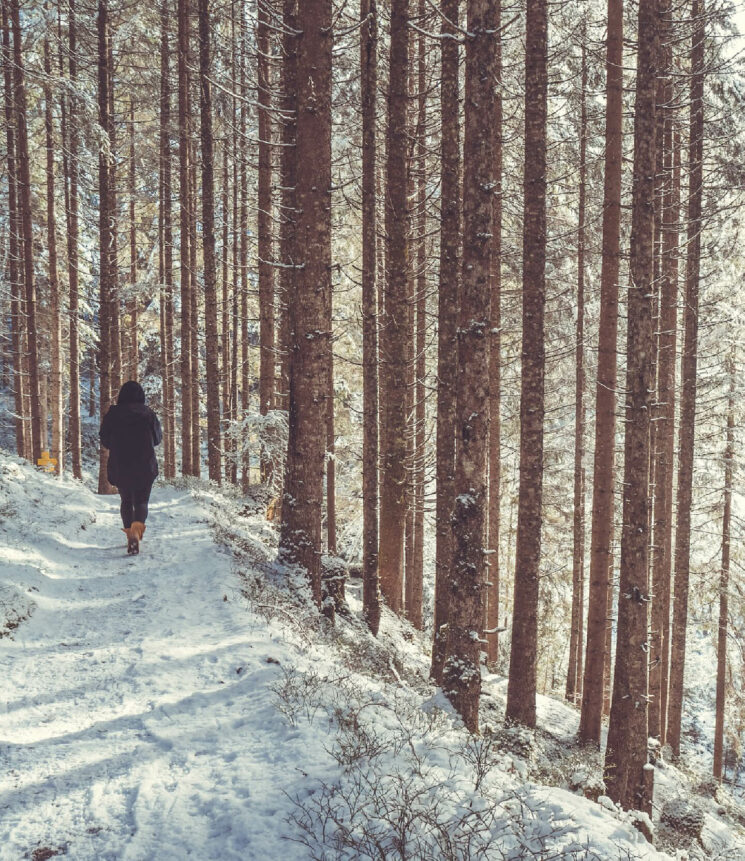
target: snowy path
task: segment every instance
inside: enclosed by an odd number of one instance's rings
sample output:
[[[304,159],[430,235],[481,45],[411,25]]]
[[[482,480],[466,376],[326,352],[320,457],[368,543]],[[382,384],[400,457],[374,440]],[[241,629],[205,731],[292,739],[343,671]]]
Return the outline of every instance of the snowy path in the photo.
[[[141,556],[128,559],[119,527],[117,498],[96,497],[82,489],[70,495],[70,485],[51,491],[60,498],[39,500],[35,510],[17,510],[13,529],[0,508],[0,571],[3,583],[30,593],[37,610],[9,639],[0,640],[0,662],[4,678],[0,703],[0,852],[1,861],[42,855],[41,848],[60,849],[70,859],[264,859],[305,857],[303,848],[281,839],[287,802],[276,776],[293,770],[302,740],[277,718],[269,685],[277,676],[277,652],[270,632],[252,624],[244,603],[235,600],[238,581],[228,554],[213,543],[204,513],[187,492],[156,486]],[[27,506],[51,486],[23,479]],[[95,523],[83,525],[95,506]]]

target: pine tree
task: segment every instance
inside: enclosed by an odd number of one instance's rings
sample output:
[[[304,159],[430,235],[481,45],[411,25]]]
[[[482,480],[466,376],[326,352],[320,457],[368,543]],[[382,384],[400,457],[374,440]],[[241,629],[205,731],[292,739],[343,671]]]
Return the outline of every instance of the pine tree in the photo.
[[[525,147],[523,245],[523,302],[522,369],[520,418],[520,478],[512,636],[506,715],[507,720],[533,727],[536,721],[537,626],[543,473],[543,433],[545,356],[544,333],[546,232],[546,161],[548,17],[546,0],[528,0],[526,30]]]
[[[689,171],[685,310],[684,315],[684,340],[681,364],[680,421],[676,537],[675,542],[673,616],[671,643],[669,704],[668,709],[667,740],[676,756],[680,754],[680,744],[689,588],[692,487],[696,404],[699,310],[699,289],[702,218],[703,178],[705,28],[704,4],[699,0],[693,0],[692,9],[693,27],[691,53]]]
[[[467,0],[467,26],[470,37],[466,44],[466,78],[464,134],[463,219],[463,250],[460,304],[457,329],[455,503],[452,515],[453,553],[449,600],[447,648],[442,681],[443,689],[471,732],[477,732],[481,680],[480,661],[484,592],[486,580],[486,546],[488,423],[489,389],[489,345],[492,204],[494,168],[490,128],[492,118],[494,41],[494,6],[489,0]]]
[[[208,471],[210,480],[220,483],[222,478],[218,350],[217,287],[215,244],[214,144],[212,125],[212,97],[210,45],[210,21],[209,0],[199,0],[199,54],[201,159],[202,171],[202,228],[203,244],[207,405],[208,437]]]
[[[407,387],[407,310],[408,243],[407,160],[408,40],[409,0],[392,0],[391,9],[386,178],[387,192],[385,198],[386,271],[384,300],[381,319],[380,356],[380,375],[382,422],[380,445],[381,470],[379,567],[381,591],[391,610],[399,614],[403,608],[403,572],[406,513],[407,449],[406,395]]]
[[[297,46],[297,179],[296,190],[297,212],[296,239],[297,246],[296,299],[291,304],[291,347],[289,405],[289,441],[282,511],[281,550],[285,557],[305,569],[316,603],[321,603],[321,516],[323,493],[327,384],[325,374],[330,333],[329,308],[331,249],[330,193],[331,179],[331,67],[332,41],[330,0],[305,0],[297,6],[298,30],[302,33]]]
[[[377,636],[380,620],[380,597],[378,569],[378,312],[376,270],[376,238],[377,226],[375,192],[376,147],[377,55],[378,25],[376,0],[361,0],[360,7],[361,34],[360,47],[361,98],[362,104],[362,256],[363,380],[363,581],[363,615],[372,633]]]
[[[442,0],[441,73],[441,195],[440,258],[438,296],[438,369],[437,400],[436,475],[437,490],[436,503],[436,552],[434,634],[431,674],[436,682],[441,683],[447,636],[448,608],[452,558],[452,537],[450,519],[454,505],[455,431],[455,388],[452,376],[452,358],[456,353],[456,316],[452,311],[459,301],[460,266],[459,259],[460,211],[460,113],[458,80],[459,58],[459,43],[455,36],[459,13],[459,0]]]
[[[606,48],[606,88],[605,165],[603,211],[601,283],[595,416],[595,435],[588,613],[579,736],[583,741],[600,743],[605,685],[605,666],[609,666],[610,650],[606,645],[609,629],[609,606],[613,540],[615,421],[617,373],[618,288],[620,245],[623,109],[623,0],[608,0],[608,28]]]
[[[630,282],[628,293],[627,352],[623,511],[617,637],[613,690],[605,760],[605,777],[608,795],[626,809],[636,809],[651,813],[651,798],[645,778],[645,766],[647,762],[648,608],[649,596],[648,573],[649,521],[648,479],[650,444],[649,437],[653,387],[652,367],[649,360],[654,346],[651,299],[654,276],[654,202],[656,123],[657,20],[655,0],[640,0],[638,26],[639,35],[634,128],[634,179],[633,183]]]

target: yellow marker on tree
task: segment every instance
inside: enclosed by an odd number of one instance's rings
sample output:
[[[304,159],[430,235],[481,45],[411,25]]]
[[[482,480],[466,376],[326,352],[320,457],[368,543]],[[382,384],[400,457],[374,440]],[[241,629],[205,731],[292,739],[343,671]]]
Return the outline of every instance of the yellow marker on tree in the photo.
[[[57,464],[57,458],[49,458],[49,451],[43,451],[41,458],[37,460],[37,464],[42,467],[48,472],[54,472]]]

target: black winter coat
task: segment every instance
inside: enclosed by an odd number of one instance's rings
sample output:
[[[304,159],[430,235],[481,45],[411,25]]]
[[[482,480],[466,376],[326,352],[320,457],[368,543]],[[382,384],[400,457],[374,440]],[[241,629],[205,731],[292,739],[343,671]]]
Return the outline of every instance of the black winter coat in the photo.
[[[154,449],[162,441],[162,430],[158,419],[154,412],[143,403],[125,403],[111,406],[103,419],[99,434],[102,445],[109,450],[107,476],[110,483],[118,488],[143,488],[152,484],[158,474],[158,467]]]

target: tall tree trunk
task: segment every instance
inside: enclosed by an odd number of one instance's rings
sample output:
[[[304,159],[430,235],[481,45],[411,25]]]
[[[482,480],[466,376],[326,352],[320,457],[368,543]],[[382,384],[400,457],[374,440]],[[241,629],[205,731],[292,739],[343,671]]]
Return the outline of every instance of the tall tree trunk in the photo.
[[[238,315],[240,278],[239,269],[239,250],[241,243],[238,238],[239,220],[239,154],[243,153],[243,138],[239,138],[239,114],[237,95],[238,46],[235,29],[235,1],[231,1],[231,68],[235,91],[231,101],[233,131],[232,142],[233,178],[232,203],[232,305],[231,311],[232,321],[232,333],[230,371],[230,392],[229,419],[234,423],[238,416],[238,349],[240,328]],[[239,441],[234,438],[231,442],[232,458],[229,470],[229,479],[232,484],[237,484]],[[243,5],[241,1],[240,10],[243,15]]]
[[[24,415],[23,334],[21,287],[19,264],[21,241],[17,191],[17,163],[15,151],[16,130],[12,76],[12,63],[9,21],[9,3],[5,0],[2,4],[2,52],[4,83],[4,113],[6,125],[6,137],[8,173],[9,260],[9,273],[11,292],[11,312],[15,425],[16,449],[18,455],[27,458],[31,456],[25,441],[24,425],[26,424]]]
[[[191,314],[190,230],[189,157],[189,133],[188,128],[189,98],[188,53],[189,49],[188,0],[178,0],[177,8],[178,24],[178,90],[179,164],[180,247],[181,351],[181,396],[182,430],[181,436],[182,474],[187,475],[193,474],[192,453],[192,420],[191,335],[192,331]]]
[[[649,541],[648,484],[650,437],[650,416],[653,393],[652,367],[649,360],[654,348],[651,299],[654,276],[654,203],[656,124],[657,17],[655,0],[640,0],[638,23],[638,57],[635,106],[631,251],[628,305],[623,514],[616,652],[612,700],[605,760],[605,778],[609,796],[624,808],[642,810],[651,814],[651,798],[643,772],[647,757],[648,635],[648,563]]]
[[[31,202],[31,186],[26,108],[25,74],[22,49],[22,35],[18,0],[10,0],[10,7],[13,37],[15,126],[16,132],[16,176],[17,202],[20,218],[22,254],[22,268],[25,297],[28,367],[28,388],[30,403],[31,427],[31,450],[32,462],[36,463],[41,456],[42,434],[42,415],[40,391],[39,354],[37,327],[36,289],[34,273],[32,213]]]
[[[595,435],[588,613],[579,738],[600,745],[604,693],[604,667],[607,661],[606,644],[613,540],[615,459],[618,304],[618,283],[620,244],[623,112],[623,0],[608,0],[608,24],[606,54],[606,85],[605,168],[603,213],[601,281],[595,419]]]
[[[574,464],[573,541],[573,578],[570,644],[566,691],[566,698],[576,704],[581,697],[583,649],[584,559],[585,552],[584,481],[584,445],[585,425],[584,402],[585,377],[584,360],[584,327],[585,231],[586,185],[586,148],[587,126],[586,95],[588,74],[586,52],[586,21],[582,26],[581,65],[581,98],[578,209],[577,260],[577,319],[575,337],[575,431]]]
[[[282,514],[281,549],[284,556],[305,569],[315,602],[321,603],[321,516],[323,492],[327,383],[325,375],[330,333],[329,308],[331,249],[331,71],[332,41],[330,0],[306,0],[298,5],[297,23],[299,32],[297,56],[297,248],[296,299],[291,304],[292,356],[290,367],[290,431]]]
[[[174,361],[173,330],[174,321],[173,298],[173,248],[171,148],[170,133],[171,111],[170,62],[170,48],[169,44],[170,20],[168,4],[164,4],[161,14],[161,67],[160,140],[162,181],[163,265],[164,298],[165,304],[163,319],[164,331],[162,356],[164,372],[165,477],[171,478],[175,477],[176,466],[175,447],[175,401],[173,365]]]
[[[114,65],[110,18],[107,59],[108,99],[108,135],[110,155],[108,181],[110,232],[109,259],[110,286],[109,321],[111,376],[111,399],[116,396],[122,383],[123,366],[122,355],[118,249],[118,218],[116,161],[116,133],[114,87]]]
[[[243,421],[247,416],[249,408],[249,390],[250,376],[248,346],[248,251],[247,243],[248,227],[248,198],[246,144],[247,112],[246,55],[248,50],[245,3],[241,0],[240,44],[240,93],[241,97],[239,130],[240,134],[240,313],[241,335],[241,404],[240,417]],[[248,491],[250,478],[250,458],[247,438],[242,440],[243,452],[241,459],[241,488],[244,494]]]
[[[135,131],[134,101],[130,100],[129,145],[129,222],[130,232],[129,236],[130,254],[130,285],[131,295],[128,302],[129,326],[129,354],[127,358],[128,370],[127,377],[131,380],[138,380],[139,353],[138,342],[138,305],[136,293],[137,273],[136,190]]]
[[[506,713],[507,720],[533,727],[536,721],[537,622],[542,511],[544,388],[545,362],[544,327],[546,231],[547,29],[547,0],[528,0],[526,52],[524,207],[523,236],[523,307],[520,462],[520,477],[511,652]]]
[[[450,517],[454,507],[455,431],[455,387],[452,375],[452,361],[457,349],[456,342],[457,319],[453,311],[459,300],[460,267],[459,261],[460,211],[460,165],[459,42],[456,36],[459,17],[459,0],[442,0],[441,45],[441,202],[440,257],[438,294],[438,357],[436,459],[436,550],[434,632],[431,674],[436,683],[441,683],[447,636],[448,609],[453,547]]]
[[[296,88],[297,84],[296,63],[296,0],[283,0],[282,10],[283,20],[282,108],[281,162],[280,166],[282,191],[280,213],[280,248],[281,266],[279,274],[279,302],[280,306],[279,347],[280,372],[278,405],[283,409],[288,408],[290,345],[290,322],[289,303],[294,293],[295,265],[295,200],[296,166],[295,138],[296,130]]]
[[[219,370],[218,357],[218,321],[215,240],[214,146],[212,124],[212,97],[210,47],[210,23],[209,0],[199,0],[200,131],[201,135],[202,191],[202,225],[203,247],[206,356],[208,471],[209,479],[220,484],[222,477],[221,453]]]
[[[50,456],[56,462],[55,468],[56,474],[62,474],[64,467],[64,424],[62,378],[62,342],[61,309],[57,253],[55,187],[55,169],[54,156],[55,148],[51,84],[52,60],[49,40],[45,39],[43,48],[44,58],[45,84],[44,88],[45,106],[47,228],[50,347],[50,398],[52,417],[52,438]]]
[[[360,7],[361,33],[360,54],[362,118],[362,306],[363,338],[363,616],[372,633],[377,636],[380,619],[380,596],[378,568],[378,317],[376,255],[377,226],[375,184],[376,152],[377,50],[378,35],[377,0],[361,0]]]
[[[471,36],[466,44],[466,68],[463,202],[463,251],[456,379],[456,426],[457,440],[454,508],[452,515],[453,553],[449,601],[447,649],[442,682],[443,689],[471,732],[478,732],[478,713],[481,684],[480,661],[481,644],[474,632],[480,631],[483,621],[483,603],[487,569],[485,551],[487,500],[486,473],[488,448],[490,279],[493,178],[494,170],[491,135],[495,25],[493,4],[488,0],[467,0],[467,29]]]
[[[674,587],[667,739],[676,757],[680,752],[680,741],[688,609],[692,488],[696,399],[700,256],[702,223],[704,104],[705,20],[703,0],[693,0],[692,17],[694,24],[691,51],[689,182],[684,340],[681,369],[679,456],[677,498],[677,517],[674,568]]]
[[[191,306],[190,316],[191,332],[191,381],[192,385],[191,404],[191,452],[192,474],[196,477],[201,476],[201,431],[200,410],[202,399],[202,392],[200,366],[200,347],[199,338],[201,333],[199,313],[200,297],[197,259],[198,242],[197,238],[198,204],[196,136],[193,126],[194,120],[191,113],[192,95],[190,88],[189,95],[189,145],[190,149],[189,170],[189,194],[190,198],[189,209],[189,260],[191,276],[190,302]],[[190,35],[190,47],[189,62],[190,68],[196,68],[198,62],[193,55]]]
[[[717,673],[715,723],[713,761],[713,775],[718,781],[722,780],[725,701],[725,678],[727,663],[728,611],[728,597],[729,587],[733,473],[734,469],[734,415],[736,386],[735,367],[735,348],[733,344],[727,363],[727,370],[730,380],[728,403],[725,461],[724,502],[722,526],[722,558],[719,593],[719,615],[717,649]]]
[[[75,0],[69,0],[68,23],[68,39],[69,75],[71,90],[66,112],[63,116],[67,133],[63,129],[63,140],[67,143],[65,147],[68,183],[68,201],[66,217],[69,295],[69,345],[70,367],[69,392],[69,417],[68,430],[73,476],[77,479],[82,479],[81,426],[81,398],[79,326],[79,140],[77,100],[75,89],[77,85],[77,33],[75,13]]]
[[[99,320],[100,326],[98,360],[99,368],[99,401],[101,420],[108,409],[112,398],[112,357],[111,340],[112,282],[114,275],[112,271],[112,223],[113,219],[111,187],[112,179],[111,165],[113,158],[110,139],[103,142],[99,155],[99,239],[100,273]],[[109,23],[108,0],[98,0],[97,30],[98,46],[98,105],[100,126],[107,134],[111,131],[110,100],[109,91],[111,84],[109,76]],[[114,492],[107,478],[108,451],[100,446],[98,492],[104,494]]]
[[[499,554],[501,507],[501,289],[503,143],[502,64],[502,0],[496,0],[494,7],[496,37],[494,49],[494,71],[495,87],[492,137],[495,191],[492,202],[491,302],[489,378],[489,483],[488,542],[489,558],[486,594],[485,628],[486,654],[488,663],[494,665],[498,659],[499,639],[500,585],[500,558]]]
[[[426,209],[426,61],[424,34],[417,33],[417,81],[416,176],[417,201],[416,298],[415,370],[414,405],[414,456],[412,465],[414,490],[413,499],[413,531],[414,551],[412,565],[411,601],[409,619],[418,630],[423,630],[424,529],[425,435],[426,319],[427,280],[426,275],[427,214]],[[418,17],[423,26],[425,19],[425,9],[424,0],[418,0]]]
[[[672,427],[668,441],[667,460],[668,467],[666,475],[667,526],[665,534],[666,540],[664,550],[666,561],[664,567],[662,603],[660,706],[661,742],[667,743],[667,721],[669,690],[671,625],[670,614],[671,603],[673,550],[672,545],[673,503],[673,481],[675,446],[675,434],[674,421],[675,413],[674,400],[676,384],[675,365],[674,361],[669,379],[670,391],[669,399],[673,404],[667,408]],[[672,355],[676,357],[678,320],[677,307],[679,237],[681,172],[681,150],[680,129],[677,122],[673,122],[673,176],[672,209],[669,215],[669,231],[674,234],[671,241],[672,255],[669,261],[671,282],[674,290],[674,297],[668,309],[670,316],[666,324]]]
[[[220,375],[222,404],[223,430],[226,430],[230,415],[230,389],[231,369],[230,325],[229,260],[230,228],[230,211],[229,207],[230,197],[229,144],[226,136],[222,149],[223,160],[221,198],[222,218],[222,285],[221,308],[221,335],[220,340],[221,360]],[[231,453],[231,443],[229,435],[223,435],[223,447],[226,455],[225,462],[225,480],[229,480]]]
[[[271,144],[272,131],[271,112],[271,80],[269,28],[269,19],[267,5],[259,1],[257,17],[258,138],[258,207],[257,222],[258,242],[259,334],[260,348],[259,371],[259,411],[263,417],[273,408],[274,390],[275,345],[274,320],[274,288],[272,194],[272,167]],[[261,453],[261,480],[270,480],[270,462],[262,444]]]
[[[676,191],[676,178],[674,150],[671,21],[671,4],[666,1],[660,11],[661,31],[661,58],[663,65],[663,98],[659,110],[662,116],[662,142],[663,168],[661,177],[660,308],[657,374],[657,397],[654,497],[654,555],[652,573],[652,594],[650,644],[650,667],[649,734],[664,743],[666,727],[666,693],[669,620],[672,537],[672,508],[674,460],[678,269],[677,264],[677,227],[679,219],[679,204]]]
[[[386,258],[385,296],[381,332],[381,404],[383,408],[384,431],[381,435],[381,465],[379,566],[381,590],[390,609],[399,614],[403,608],[403,568],[406,513],[407,445],[406,389],[407,375],[406,353],[408,252],[407,171],[408,32],[409,0],[392,0],[391,9],[386,179],[387,186],[385,216]]]

